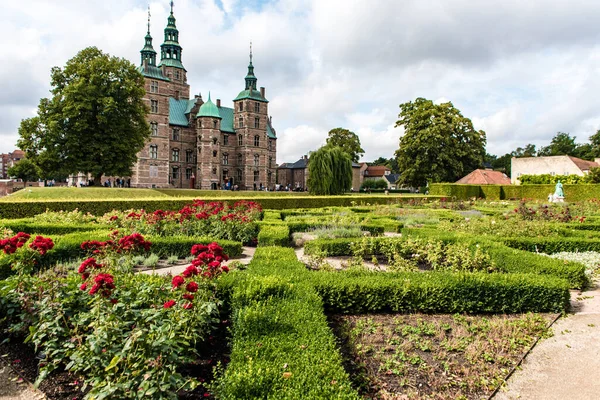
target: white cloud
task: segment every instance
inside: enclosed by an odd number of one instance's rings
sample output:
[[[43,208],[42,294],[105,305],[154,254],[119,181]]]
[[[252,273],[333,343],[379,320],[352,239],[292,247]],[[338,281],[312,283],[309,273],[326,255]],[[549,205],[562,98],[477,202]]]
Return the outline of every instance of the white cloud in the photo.
[[[253,40],[255,70],[260,86],[266,86],[270,112],[279,136],[277,162],[291,162],[321,145],[330,129],[341,126],[357,133],[366,152],[365,161],[394,155],[402,129],[393,127],[398,117],[398,105],[419,97],[451,102],[488,135],[488,152],[502,154],[529,143],[545,146],[557,131],[569,132],[583,142],[600,127],[600,33],[594,16],[600,15],[600,2],[588,0],[493,0],[482,2],[463,0],[434,1],[300,0],[274,0],[267,2],[243,2],[239,0],[177,0],[174,8],[192,93],[209,92],[227,106],[243,87],[248,59],[248,43]],[[48,94],[50,68],[62,65],[84,47],[93,45],[138,64],[146,28],[146,4],[135,0],[106,0],[102,3],[73,0],[36,0],[5,3],[0,21],[8,34],[0,37],[0,45],[8,53],[0,73],[3,89],[0,93],[0,152],[13,151],[19,120],[34,115],[40,97]],[[168,1],[150,1],[155,50],[159,50],[169,10]]]

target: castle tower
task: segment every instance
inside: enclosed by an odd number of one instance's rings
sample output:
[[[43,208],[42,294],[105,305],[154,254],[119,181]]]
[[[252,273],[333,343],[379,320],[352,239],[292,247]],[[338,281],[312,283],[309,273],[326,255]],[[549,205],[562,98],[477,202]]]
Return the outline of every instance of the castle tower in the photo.
[[[162,69],[162,74],[169,79],[171,83],[170,87],[171,91],[170,95],[176,99],[189,99],[189,86],[187,83],[187,72],[182,63],[182,48],[179,43],[179,32],[176,26],[176,20],[173,11],[173,1],[170,2],[171,9],[166,28],[164,30],[164,41],[161,47],[161,59],[158,67]]]
[[[223,170],[222,166],[223,160],[223,154],[221,150],[221,122],[222,118],[219,113],[218,107],[212,102],[210,93],[209,91],[208,99],[200,108],[196,116],[196,121],[198,136],[197,140],[199,159],[197,170],[197,175],[199,178],[199,187],[206,189],[217,189],[223,184],[222,179]]]
[[[257,79],[254,73],[254,67],[252,61],[252,45],[250,45],[250,60],[247,74],[245,78],[245,88],[234,100],[234,127],[237,137],[237,159],[242,161],[237,166],[236,174],[238,183],[242,189],[258,189],[262,187],[271,187],[268,177],[275,178],[269,172],[269,148],[269,137],[267,132],[269,123],[268,116],[268,101],[265,97],[264,87],[257,91]]]

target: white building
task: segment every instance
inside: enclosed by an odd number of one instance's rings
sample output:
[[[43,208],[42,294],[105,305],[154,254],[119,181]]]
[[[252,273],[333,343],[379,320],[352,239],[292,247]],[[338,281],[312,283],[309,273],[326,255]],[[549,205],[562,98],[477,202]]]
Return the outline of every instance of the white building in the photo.
[[[563,155],[559,156],[529,157],[519,158],[513,157],[511,160],[511,184],[519,184],[519,177],[522,175],[541,175],[546,174],[553,175],[576,175],[583,176],[588,174],[591,168],[600,167],[600,158],[593,161],[589,161],[570,156]]]

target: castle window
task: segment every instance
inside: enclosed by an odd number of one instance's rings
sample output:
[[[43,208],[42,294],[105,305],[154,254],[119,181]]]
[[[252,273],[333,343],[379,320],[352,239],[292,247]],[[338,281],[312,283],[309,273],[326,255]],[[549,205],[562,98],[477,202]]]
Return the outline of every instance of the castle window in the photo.
[[[242,169],[238,169],[237,172],[237,181],[240,182],[243,180],[243,174]]]
[[[179,150],[177,149],[173,149],[172,152],[172,161],[175,162],[179,162]]]
[[[151,160],[152,159],[157,159],[158,153],[158,146],[156,145],[151,145],[150,148],[150,152],[149,152]]]
[[[241,115],[238,120],[238,128],[242,128],[243,126],[243,118]]]
[[[259,102],[255,102],[255,112],[258,113],[260,112],[260,104]]]
[[[158,82],[156,81],[151,81],[150,89],[151,93],[158,93]]]
[[[272,173],[270,170],[268,173],[268,177],[267,181],[268,183],[272,183]]]
[[[217,129],[217,120],[213,120],[213,128],[216,129]]]
[[[272,151],[272,142],[270,139],[268,142],[268,150],[271,151]]]
[[[223,137],[223,145],[227,146],[228,144],[229,146],[229,136],[226,134],[224,134]]]
[[[213,157],[217,157],[217,152],[215,149],[213,152]]]
[[[239,102],[238,105],[239,103],[239,111],[243,111],[243,102]]]
[[[213,145],[216,145],[217,143],[217,138],[213,138]]]
[[[180,130],[177,128],[173,128],[172,132],[172,136],[174,141],[179,141],[180,139]]]
[[[212,169],[212,174],[215,175],[217,174],[217,169],[215,168]]]
[[[257,129],[261,128],[260,127],[260,119],[257,117],[255,117],[255,122],[254,126],[255,125],[254,127]]]
[[[229,176],[228,170],[226,169],[225,168],[222,172],[222,181],[225,182],[228,180]]]
[[[175,99],[179,100],[180,96],[180,91],[175,91]]]
[[[238,146],[242,146],[243,144],[243,137],[240,133],[240,135],[238,135]]]
[[[259,156],[260,155],[256,154],[254,156],[254,166],[258,166],[259,164]]]
[[[154,113],[158,113],[158,100],[151,100],[151,112]]]
[[[158,166],[152,165],[149,168],[149,177],[154,178],[158,177]]]
[[[172,179],[175,180],[179,179],[179,167],[175,166],[173,167],[172,168]]]
[[[260,139],[259,135],[255,135],[254,138],[254,146],[260,146]]]
[[[241,166],[243,162],[243,157],[241,153],[239,155],[238,153],[237,160],[238,166]]]
[[[228,165],[228,153],[224,153],[222,157],[223,159],[223,163],[224,165]]]
[[[158,123],[154,122],[153,122],[150,124],[151,128],[151,135],[154,136],[158,136]]]
[[[194,163],[194,157],[193,150],[189,149],[187,150],[186,151],[186,162],[189,163]]]
[[[187,168],[186,171],[186,180],[190,180],[192,176],[192,170],[191,168]]]
[[[175,79],[178,80],[180,79],[180,72],[179,70],[175,70]],[[174,58],[176,58],[176,52],[174,55]]]
[[[272,157],[268,157],[268,167],[271,168],[272,168]]]
[[[255,171],[254,172],[254,182],[255,182],[259,181],[259,171],[257,170]]]

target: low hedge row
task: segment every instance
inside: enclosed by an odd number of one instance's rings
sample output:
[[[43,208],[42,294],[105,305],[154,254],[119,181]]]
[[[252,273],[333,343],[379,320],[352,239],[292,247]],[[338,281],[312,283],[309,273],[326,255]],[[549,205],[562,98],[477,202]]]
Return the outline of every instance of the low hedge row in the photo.
[[[503,240],[504,244],[512,248],[534,252],[550,254],[561,252],[567,252],[600,251],[600,240],[596,239],[591,239],[572,237],[562,237],[558,238],[507,238]]]
[[[294,282],[290,278],[295,273],[303,276],[306,270],[303,264],[298,262],[293,250],[289,248],[263,247],[258,248],[245,276],[233,287],[232,308],[233,335],[232,339],[231,360],[224,373],[216,382],[216,395],[222,399],[359,399],[358,394],[352,389],[350,380],[342,365],[342,360],[324,314],[322,300],[308,282]]]
[[[168,237],[149,236],[145,238],[152,243],[151,252],[161,257],[167,257],[171,255],[176,255],[181,258],[189,257],[192,245],[200,243],[205,244],[213,242],[218,242],[223,248],[225,253],[232,257],[239,257],[242,253],[242,244],[239,242],[203,237],[176,236]],[[47,265],[51,265],[58,262],[77,259],[86,255],[81,249],[81,243],[87,240],[95,240],[104,241],[109,239],[107,231],[90,231],[88,232],[80,232],[61,236],[54,238],[55,244],[54,248],[48,252],[44,260]]]
[[[191,199],[179,199],[111,200],[89,200],[67,201],[40,200],[33,202],[6,201],[0,202],[0,217],[9,219],[29,217],[49,211],[71,211],[78,209],[84,213],[88,212],[94,215],[102,215],[113,210],[144,209],[151,212],[157,210],[178,210],[190,203]],[[265,197],[251,197],[247,199],[260,203],[263,208],[276,210],[298,208],[317,208],[329,206],[349,206],[357,204],[396,204],[406,202],[416,198],[421,199],[431,198],[432,196],[425,197],[421,195],[344,195],[342,196],[306,196],[298,197],[294,196],[280,197],[271,196]],[[243,197],[220,197],[209,199],[213,201],[223,201],[231,203],[244,199]]]
[[[321,223],[309,222],[288,222],[287,225],[289,228],[290,233],[305,232],[321,228],[325,228],[333,226],[341,228],[351,228],[357,226],[352,224],[344,225],[329,223],[325,220]],[[366,231],[375,236],[377,235],[381,235],[384,233],[385,229],[384,225],[374,224],[360,224],[359,227],[362,231]]]
[[[290,235],[290,229],[285,224],[275,225],[268,225],[264,224],[260,226],[260,231],[258,237],[258,246],[288,246],[290,241],[289,237]]]
[[[533,312],[560,312],[566,310],[569,304],[569,286],[565,280],[549,276],[538,276],[526,274],[434,273],[362,273],[344,272],[338,273],[314,272],[312,280],[314,287],[321,296],[328,312],[337,313],[398,312],[453,313],[510,313]]]
[[[499,200],[508,199],[517,199],[528,198],[540,200],[546,200],[549,194],[555,193],[555,185],[468,185],[448,183],[438,183],[429,185],[429,196],[442,196],[465,200],[473,197]],[[563,187],[567,201],[579,201],[600,198],[600,184],[565,184]]]
[[[12,220],[4,220],[0,221],[0,229],[4,228],[12,230],[14,232],[24,232],[29,234],[50,235],[63,235],[76,232],[91,231],[99,228],[97,224],[75,224],[53,223],[40,223],[33,221],[30,219],[16,219]]]

